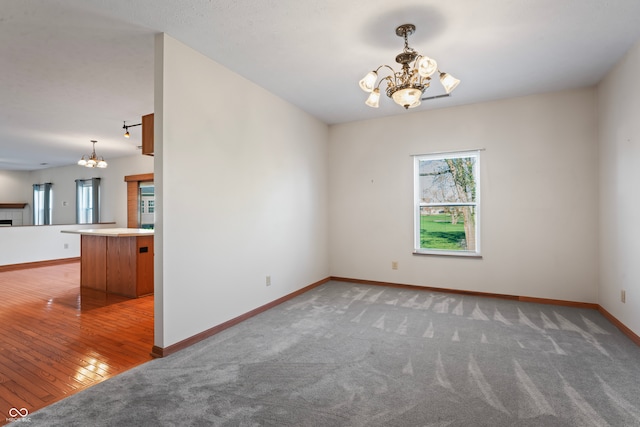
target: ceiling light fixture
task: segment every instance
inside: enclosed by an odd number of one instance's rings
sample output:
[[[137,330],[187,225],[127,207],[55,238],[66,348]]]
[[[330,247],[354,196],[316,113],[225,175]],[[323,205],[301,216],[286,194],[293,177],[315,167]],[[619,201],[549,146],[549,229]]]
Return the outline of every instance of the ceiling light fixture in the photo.
[[[440,81],[444,87],[447,94],[451,93],[458,85],[460,81],[449,74],[440,71],[435,60],[426,56],[421,55],[408,45],[408,36],[415,32],[415,26],[411,24],[405,24],[396,28],[396,35],[404,38],[404,50],[396,56],[396,62],[402,65],[402,70],[397,72],[388,65],[381,65],[375,70],[368,73],[359,83],[361,89],[370,94],[365,104],[374,108],[378,108],[380,95],[380,85],[386,81],[386,94],[405,109],[417,107],[421,104],[422,93],[430,86],[431,75],[438,71]],[[381,78],[376,85],[378,72],[383,66],[391,70],[391,75]]]
[[[125,130],[124,137],[129,138],[130,136],[129,130],[127,130],[131,127],[139,126],[143,123],[141,123],[130,125],[126,125],[126,121],[124,121],[123,128]]]
[[[96,155],[95,148],[96,140],[90,140],[93,144],[93,149],[91,155],[83,155],[81,159],[76,163],[80,166],[83,166],[91,168],[96,168],[94,167],[103,168],[107,168],[107,163],[103,157],[99,157]]]

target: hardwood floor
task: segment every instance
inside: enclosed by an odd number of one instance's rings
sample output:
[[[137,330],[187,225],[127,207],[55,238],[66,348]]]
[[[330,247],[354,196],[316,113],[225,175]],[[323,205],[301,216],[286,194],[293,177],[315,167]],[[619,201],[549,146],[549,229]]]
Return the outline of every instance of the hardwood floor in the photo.
[[[12,408],[26,408],[30,413],[147,361],[151,360],[150,352],[153,345],[153,296],[132,299],[110,295],[97,291],[80,291],[80,263],[74,262],[69,264],[0,272],[0,425],[7,423]]]

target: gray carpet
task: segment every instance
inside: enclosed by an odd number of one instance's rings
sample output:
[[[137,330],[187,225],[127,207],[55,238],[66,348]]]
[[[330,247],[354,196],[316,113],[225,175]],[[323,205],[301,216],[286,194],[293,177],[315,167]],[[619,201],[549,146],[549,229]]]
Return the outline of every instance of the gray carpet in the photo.
[[[29,415],[31,425],[68,426],[481,426],[640,426],[640,349],[595,310],[571,308],[394,288],[330,282],[167,358],[154,360]]]

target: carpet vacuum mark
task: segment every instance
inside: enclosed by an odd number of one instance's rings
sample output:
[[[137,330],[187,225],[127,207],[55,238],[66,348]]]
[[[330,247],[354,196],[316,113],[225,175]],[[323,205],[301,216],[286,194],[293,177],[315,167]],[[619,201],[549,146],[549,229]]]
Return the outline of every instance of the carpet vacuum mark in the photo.
[[[92,426],[385,426],[640,426],[640,349],[595,310],[385,287],[329,282],[167,358],[151,361],[30,415],[31,425]]]

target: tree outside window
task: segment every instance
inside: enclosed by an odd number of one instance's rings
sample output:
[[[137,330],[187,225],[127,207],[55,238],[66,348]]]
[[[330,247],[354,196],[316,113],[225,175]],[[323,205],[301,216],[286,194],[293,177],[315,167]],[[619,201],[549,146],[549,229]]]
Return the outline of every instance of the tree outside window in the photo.
[[[480,160],[478,151],[450,153],[416,156],[414,161],[415,195],[415,252],[430,254],[469,255],[476,256],[480,254],[479,224],[479,211],[480,189],[479,176]]]

